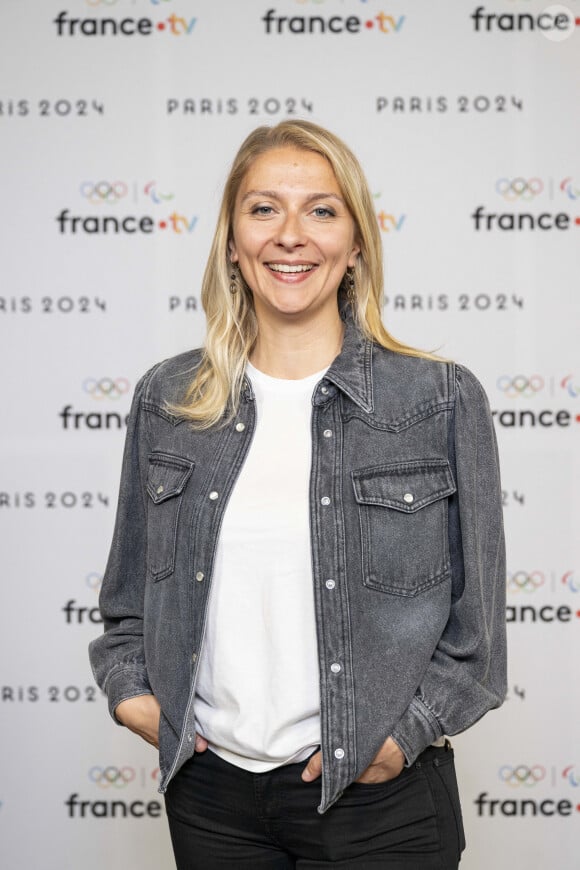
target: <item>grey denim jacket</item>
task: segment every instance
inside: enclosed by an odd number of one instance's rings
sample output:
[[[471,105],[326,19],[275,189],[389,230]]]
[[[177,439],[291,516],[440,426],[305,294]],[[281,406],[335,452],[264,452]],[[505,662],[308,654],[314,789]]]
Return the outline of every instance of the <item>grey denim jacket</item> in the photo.
[[[312,402],[312,452],[310,510],[313,581],[318,641],[323,768],[320,813],[325,812],[370,763],[389,734],[403,750],[408,766],[434,739],[462,731],[503,701],[506,692],[505,563],[499,470],[495,435],[485,392],[464,366],[395,354],[365,339],[347,316],[343,349],[314,390]],[[115,529],[100,598],[105,633],[91,643],[90,655],[95,677],[108,696],[111,715],[122,699],[153,692],[160,703],[160,792],[194,752],[195,730],[193,704],[215,554],[223,514],[250,445],[257,417],[251,385],[246,379],[238,411],[230,424],[201,432],[169,412],[166,403],[181,400],[201,354],[193,350],[156,365],[138,382],[129,419]]]

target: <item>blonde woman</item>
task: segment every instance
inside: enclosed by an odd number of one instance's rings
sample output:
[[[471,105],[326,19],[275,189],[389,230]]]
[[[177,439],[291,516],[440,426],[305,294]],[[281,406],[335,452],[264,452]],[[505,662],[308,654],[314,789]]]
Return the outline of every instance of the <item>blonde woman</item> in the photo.
[[[489,408],[481,386],[467,369],[399,344],[383,327],[381,241],[368,188],[356,158],[335,135],[307,121],[286,121],[272,128],[259,127],[242,143],[229,175],[201,292],[208,327],[205,347],[159,363],[139,381],[130,415],[115,531],[100,601],[106,630],[90,647],[95,677],[107,693],[113,718],[159,748],[161,779],[178,870],[224,868],[396,868],[402,870],[456,869],[465,842],[449,735],[462,731],[503,700],[505,692],[504,551],[497,452]]]

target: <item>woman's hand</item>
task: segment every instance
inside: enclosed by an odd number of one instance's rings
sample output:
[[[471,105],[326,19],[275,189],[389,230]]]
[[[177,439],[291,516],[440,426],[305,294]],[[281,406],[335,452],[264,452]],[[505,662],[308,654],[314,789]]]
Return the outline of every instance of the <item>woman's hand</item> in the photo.
[[[395,778],[402,772],[404,765],[405,757],[402,751],[393,739],[389,736],[371,763],[356,781],[360,783],[373,783],[384,782]]]
[[[393,739],[389,736],[371,763],[363,773],[356,781],[360,783],[377,783],[393,779],[399,775],[403,769],[405,758],[402,751]],[[307,781],[313,781],[321,775],[322,769],[322,755],[320,751],[311,757],[306,767],[302,773],[302,780]]]
[[[154,695],[146,694],[127,699],[118,704],[115,710],[115,715],[119,721],[133,732],[155,747],[159,749],[159,736],[160,706]]]
[[[205,738],[198,734],[196,734],[195,743],[195,752],[202,753],[206,751],[208,747],[208,742]]]

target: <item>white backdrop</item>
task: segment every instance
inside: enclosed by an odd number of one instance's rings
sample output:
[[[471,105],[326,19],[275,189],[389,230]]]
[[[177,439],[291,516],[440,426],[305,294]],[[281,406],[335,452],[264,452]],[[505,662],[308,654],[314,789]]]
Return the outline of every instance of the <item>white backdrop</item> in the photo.
[[[9,870],[173,867],[153,750],[107,719],[105,700],[93,684],[85,647],[100,629],[96,603],[113,523],[126,412],[136,380],[153,362],[201,343],[205,331],[198,290],[226,170],[241,140],[253,127],[289,116],[309,118],[333,129],[350,144],[367,171],[384,240],[387,278],[386,323],[399,338],[469,364],[486,386],[496,418],[503,468],[509,575],[510,694],[506,704],[455,741],[469,848],[462,864],[468,870],[572,870],[577,867],[580,817],[580,708],[576,671],[580,648],[579,446],[580,398],[578,259],[580,185],[578,96],[580,1],[551,5],[533,0],[490,0],[488,5],[447,0],[0,0],[1,290],[2,406],[0,496],[3,577],[0,589],[0,864]]]

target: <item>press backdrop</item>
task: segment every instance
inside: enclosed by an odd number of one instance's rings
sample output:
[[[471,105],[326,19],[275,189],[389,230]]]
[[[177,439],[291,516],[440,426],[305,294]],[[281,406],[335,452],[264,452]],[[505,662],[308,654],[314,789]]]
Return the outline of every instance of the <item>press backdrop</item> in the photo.
[[[88,665],[86,645],[101,629],[96,602],[113,524],[125,420],[136,379],[154,362],[201,343],[205,328],[198,294],[223,182],[237,145],[254,126],[290,117],[307,118],[332,128],[351,145],[366,169],[384,242],[387,289],[384,319],[398,338],[462,361],[477,373],[490,395],[500,445],[508,548],[509,699],[455,743],[468,839],[465,870],[572,870],[577,867],[580,823],[580,761],[578,679],[580,636],[579,462],[580,396],[578,251],[580,235],[579,95],[580,1],[555,6],[532,0],[447,0],[0,0],[1,290],[2,402],[0,500],[2,543],[0,602],[0,863],[8,870],[171,868],[172,862],[153,749],[111,722]]]

